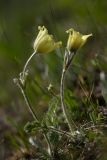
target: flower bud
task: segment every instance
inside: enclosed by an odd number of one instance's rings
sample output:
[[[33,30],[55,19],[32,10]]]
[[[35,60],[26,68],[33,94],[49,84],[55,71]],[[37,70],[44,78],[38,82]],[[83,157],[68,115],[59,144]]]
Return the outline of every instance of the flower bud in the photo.
[[[89,37],[93,35],[91,34],[87,35],[83,35],[80,33],[71,28],[72,29],[70,29],[65,32],[69,33],[69,35],[67,43],[67,49],[71,51],[71,52],[75,52],[84,45]]]
[[[48,53],[52,51],[57,48],[59,48],[62,44],[62,42],[61,41],[57,42],[55,42],[52,35],[48,34],[48,30],[43,26],[41,27],[40,25],[38,28],[39,32],[34,43],[34,51],[36,51],[38,53]]]

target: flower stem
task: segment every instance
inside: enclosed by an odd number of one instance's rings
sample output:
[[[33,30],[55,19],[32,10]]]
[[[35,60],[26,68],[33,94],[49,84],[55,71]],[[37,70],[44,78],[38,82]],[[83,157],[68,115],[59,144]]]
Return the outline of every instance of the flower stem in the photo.
[[[26,93],[25,89],[19,81],[18,85],[21,90],[22,93],[26,103],[30,112],[35,120],[40,124],[40,122],[35,112],[30,103]],[[41,128],[43,132],[43,134],[48,146],[48,152],[52,159],[53,155],[52,146],[51,147],[50,141],[47,135],[42,128]]]
[[[77,128],[77,127],[72,118],[71,119],[71,116],[69,120],[69,115],[68,115],[64,101],[64,82],[67,70],[68,70],[70,65],[72,61],[74,56],[75,56],[75,53],[70,53],[72,52],[68,51],[66,53],[65,51],[64,63],[61,77],[60,92],[61,101],[61,105],[63,112],[64,115],[69,127],[70,132],[72,133],[74,131],[74,127]]]
[[[37,54],[36,50],[35,52],[33,52],[26,62],[23,69],[22,74],[23,79],[24,78],[26,70],[27,67],[30,61],[33,57],[36,53]]]
[[[60,90],[61,104],[63,112],[64,115],[68,124],[69,128],[72,134],[73,131],[73,127],[72,129],[67,113],[66,110],[65,106],[66,108],[64,101],[64,82],[66,70],[63,68],[62,72],[61,81]]]
[[[53,152],[51,144],[49,139],[46,133],[44,133],[44,137],[48,145],[48,152],[52,159],[53,155]]]
[[[36,116],[35,112],[30,103],[25,90],[23,86],[19,83],[19,87],[21,90],[23,96],[27,105],[29,110],[33,117],[38,123],[39,121],[37,115]]]

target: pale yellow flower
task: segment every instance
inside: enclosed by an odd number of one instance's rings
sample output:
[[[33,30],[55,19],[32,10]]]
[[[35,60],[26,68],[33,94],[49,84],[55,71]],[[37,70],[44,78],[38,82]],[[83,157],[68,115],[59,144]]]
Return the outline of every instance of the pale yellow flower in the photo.
[[[57,48],[59,48],[62,44],[62,42],[61,41],[57,42],[55,42],[52,35],[48,34],[48,30],[43,26],[41,27],[40,25],[38,28],[39,32],[34,43],[34,51],[36,51],[38,53],[48,53],[52,51]]]
[[[67,43],[67,49],[71,51],[75,51],[75,52],[86,43],[87,39],[91,36],[93,35],[91,34],[87,35],[83,35],[80,33],[71,28],[72,29],[70,29],[65,32],[69,33],[69,35]]]

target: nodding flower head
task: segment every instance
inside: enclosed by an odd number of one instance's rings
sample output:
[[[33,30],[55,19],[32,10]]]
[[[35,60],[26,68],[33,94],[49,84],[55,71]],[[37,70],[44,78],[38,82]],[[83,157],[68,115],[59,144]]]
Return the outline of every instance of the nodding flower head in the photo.
[[[67,49],[73,52],[74,51],[75,52],[84,45],[89,37],[93,35],[91,34],[87,35],[83,35],[80,33],[71,28],[72,29],[70,29],[65,32],[69,33],[69,35],[67,43]]]
[[[62,42],[61,41],[57,42],[55,42],[52,35],[48,34],[48,30],[43,26],[41,27],[40,25],[38,28],[39,32],[37,36],[35,41],[34,42],[34,51],[38,53],[48,53],[54,50],[54,49],[59,48],[62,44]]]

